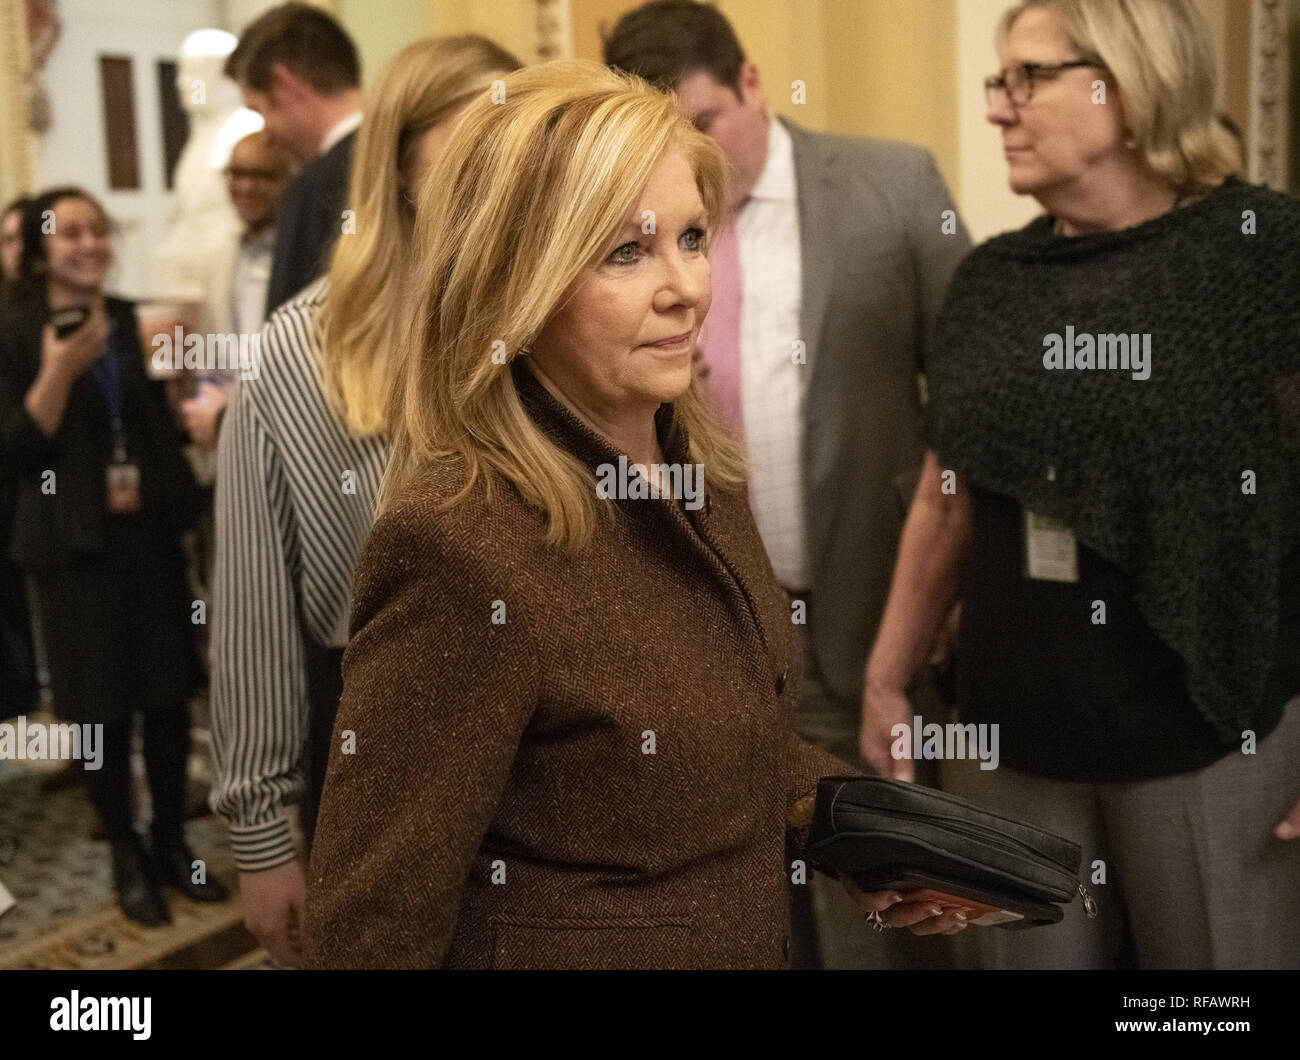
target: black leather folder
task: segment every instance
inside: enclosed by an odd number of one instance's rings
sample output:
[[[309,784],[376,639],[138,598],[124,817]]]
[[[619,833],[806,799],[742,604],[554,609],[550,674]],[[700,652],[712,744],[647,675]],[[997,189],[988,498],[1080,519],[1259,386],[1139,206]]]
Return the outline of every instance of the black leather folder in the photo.
[[[984,809],[962,798],[914,784],[870,776],[824,777],[819,783],[807,857],[810,866],[836,877],[848,876],[861,890],[906,892],[927,889],[1020,915],[996,926],[1014,929],[1059,922],[1076,894],[1082,895],[1089,917],[1096,916],[1096,905],[1080,882],[1081,847],[1071,840]]]

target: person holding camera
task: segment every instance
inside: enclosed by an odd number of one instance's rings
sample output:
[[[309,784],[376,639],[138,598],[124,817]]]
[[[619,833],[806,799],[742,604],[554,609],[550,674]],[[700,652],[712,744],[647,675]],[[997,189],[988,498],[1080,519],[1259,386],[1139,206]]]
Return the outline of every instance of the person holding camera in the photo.
[[[112,258],[109,220],[101,205],[82,189],[61,186],[34,198],[25,211],[17,296],[0,325],[0,463],[15,480],[16,500],[9,555],[33,577],[42,618],[55,707],[62,721],[101,726],[101,767],[82,771],[86,787],[111,847],[116,898],[127,917],[147,927],[171,920],[159,886],[168,885],[197,901],[221,901],[227,893],[184,844],[183,817],[189,738],[188,701],[200,673],[189,633],[190,602],[180,535],[193,523],[196,487],[181,454],[183,440],[167,406],[161,384],[147,379],[133,304],[104,293]],[[149,849],[135,832],[131,801],[131,726],[135,712],[142,714],[144,758],[153,808]]]

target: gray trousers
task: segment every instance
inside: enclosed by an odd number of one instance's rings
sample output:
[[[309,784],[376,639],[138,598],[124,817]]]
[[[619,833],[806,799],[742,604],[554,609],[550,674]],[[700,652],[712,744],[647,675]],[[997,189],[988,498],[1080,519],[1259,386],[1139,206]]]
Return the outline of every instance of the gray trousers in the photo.
[[[817,964],[824,969],[847,970],[859,969],[884,970],[949,969],[953,968],[952,938],[944,936],[917,937],[906,931],[875,932],[839,882],[811,871],[806,886],[792,888],[792,930],[794,934],[795,968],[806,968]],[[857,752],[861,704],[838,701],[826,687],[804,636],[804,681],[795,728],[800,736],[834,754],[861,772],[873,772]],[[912,698],[915,711],[928,720],[943,721],[947,708],[932,685],[926,685]],[[933,763],[917,762],[917,783],[938,786],[938,772]],[[806,627],[794,627],[806,633]]]
[[[1008,969],[1107,969],[1132,965],[1145,969],[1300,969],[1300,840],[1282,841],[1272,831],[1300,798],[1300,698],[1291,700],[1278,727],[1250,755],[1236,752],[1200,771],[1135,783],[1072,783],[1039,778],[1003,768],[982,772],[975,761],[945,761],[940,772],[944,790],[1075,840],[1083,847],[1083,881],[1100,906],[1098,918],[1089,921],[1078,898],[1068,906],[1061,924],[1018,931],[971,927],[954,938],[960,966]],[[1105,883],[1093,883],[1097,862],[1104,866]]]

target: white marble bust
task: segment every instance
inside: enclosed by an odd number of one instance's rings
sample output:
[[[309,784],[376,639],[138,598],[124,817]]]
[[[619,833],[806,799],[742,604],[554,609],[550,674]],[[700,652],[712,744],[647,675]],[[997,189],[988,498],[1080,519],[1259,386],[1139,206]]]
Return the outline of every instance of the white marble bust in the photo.
[[[176,167],[171,205],[167,215],[166,230],[156,252],[156,297],[166,302],[186,304],[202,303],[206,297],[208,265],[214,253],[239,234],[240,223],[231,204],[223,172],[234,144],[245,135],[262,127],[261,117],[240,105],[238,86],[222,73],[224,63],[238,41],[234,36],[222,30],[204,29],[187,35],[180,50],[176,88],[180,102],[190,118],[190,133]]]

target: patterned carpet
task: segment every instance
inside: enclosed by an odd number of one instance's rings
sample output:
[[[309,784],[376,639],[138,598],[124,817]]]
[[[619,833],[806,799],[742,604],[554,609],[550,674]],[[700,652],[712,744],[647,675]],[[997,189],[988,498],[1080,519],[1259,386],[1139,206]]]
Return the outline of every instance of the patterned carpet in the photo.
[[[165,890],[174,923],[160,928],[143,928],[127,920],[114,904],[108,843],[96,837],[96,817],[80,786],[60,779],[46,763],[0,762],[0,878],[17,903],[0,917],[0,969],[35,968],[82,969],[165,967],[268,967],[254,939],[243,929],[237,882],[223,821],[209,815],[190,820],[185,831],[196,857],[206,860],[209,873],[228,885],[234,893],[226,903],[196,903]],[[205,744],[197,739],[188,802],[191,812],[206,813]],[[141,797],[143,816],[147,818],[147,799]]]

